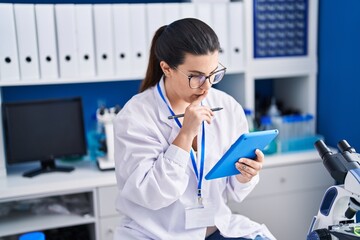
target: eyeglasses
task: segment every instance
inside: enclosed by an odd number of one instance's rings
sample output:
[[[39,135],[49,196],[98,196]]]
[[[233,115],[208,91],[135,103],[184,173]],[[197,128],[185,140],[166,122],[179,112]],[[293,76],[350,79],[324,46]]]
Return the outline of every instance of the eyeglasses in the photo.
[[[225,74],[226,70],[226,66],[225,68],[220,62],[219,64],[222,68],[213,72],[207,76],[201,74],[197,75],[192,75],[194,74],[188,75],[177,68],[174,68],[177,70],[187,77],[189,81],[189,87],[193,89],[195,89],[199,88],[205,83],[207,79],[209,80],[210,84],[216,84],[220,82],[223,78]]]

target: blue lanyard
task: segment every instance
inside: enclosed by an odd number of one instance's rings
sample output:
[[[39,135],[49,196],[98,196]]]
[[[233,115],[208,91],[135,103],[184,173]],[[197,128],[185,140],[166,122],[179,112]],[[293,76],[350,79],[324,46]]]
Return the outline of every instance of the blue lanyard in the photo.
[[[205,142],[205,133],[204,122],[202,122],[202,132],[201,147],[201,151],[200,170],[200,175],[199,175],[197,166],[194,154],[193,149],[191,149],[190,154],[194,171],[196,176],[198,180],[198,193],[197,193],[200,204],[201,202],[201,196],[202,198],[201,189],[203,176],[204,166],[204,162]],[[157,87],[158,91],[162,99],[165,103],[170,111],[171,115],[175,115],[175,114],[167,102],[164,96],[160,87],[160,85],[158,82]],[[175,119],[175,120],[177,124],[181,129],[182,126],[180,122],[176,117]]]

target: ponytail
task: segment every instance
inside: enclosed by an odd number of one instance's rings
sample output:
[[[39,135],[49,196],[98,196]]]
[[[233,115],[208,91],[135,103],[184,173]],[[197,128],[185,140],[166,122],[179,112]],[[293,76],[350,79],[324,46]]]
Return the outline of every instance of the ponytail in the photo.
[[[155,86],[160,80],[163,74],[160,64],[161,61],[166,62],[172,69],[184,63],[186,54],[199,55],[205,55],[220,50],[220,46],[218,38],[216,34],[210,26],[198,19],[190,18],[185,18],[175,21],[169,25],[160,27],[156,32],[152,40],[148,66],[145,78],[141,83],[140,92],[142,92],[151,87]]]
[[[160,36],[163,32],[166,27],[166,25],[161,27],[156,31],[156,32],[152,40],[150,51],[149,61],[145,77],[141,84],[140,88],[140,92],[142,92],[151,87],[156,85],[160,80],[163,74],[162,70],[160,66],[160,62],[156,55],[155,51],[156,47],[157,40],[158,40]]]

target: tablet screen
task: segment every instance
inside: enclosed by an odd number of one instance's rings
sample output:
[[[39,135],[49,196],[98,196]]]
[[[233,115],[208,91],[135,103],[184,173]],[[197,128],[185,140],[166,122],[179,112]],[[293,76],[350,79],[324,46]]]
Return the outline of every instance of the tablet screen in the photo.
[[[232,145],[223,156],[216,164],[208,173],[205,177],[206,181],[207,180],[230,176],[241,173],[236,169],[235,164],[240,158],[248,158],[253,159],[256,157],[255,150],[258,149],[262,150],[272,141],[273,141],[278,134],[278,129],[272,129],[274,130],[259,131],[247,133],[242,134]]]

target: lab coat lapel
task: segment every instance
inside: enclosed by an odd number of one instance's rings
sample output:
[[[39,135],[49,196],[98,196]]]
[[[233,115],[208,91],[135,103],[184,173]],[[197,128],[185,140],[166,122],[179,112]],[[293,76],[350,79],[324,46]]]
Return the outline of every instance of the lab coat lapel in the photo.
[[[163,123],[164,127],[164,134],[166,130],[165,128],[170,131],[170,132],[167,139],[169,145],[172,144],[172,143],[178,134],[180,130],[180,128],[177,124],[175,120],[171,120],[167,118],[170,114],[170,112],[167,105],[164,101],[159,93],[157,86],[156,85],[153,91],[154,91],[154,97],[155,97],[158,108],[158,117],[160,122]],[[166,96],[165,90],[164,88],[164,84],[163,77],[160,81],[160,87],[164,97],[168,104],[169,104],[169,102]],[[192,164],[188,164],[188,168],[190,168],[186,171],[190,171],[189,170],[195,174],[195,170],[193,168]],[[189,155],[189,161],[191,161],[190,154]]]
[[[205,143],[206,141],[205,150],[205,159],[207,154],[211,154],[213,147],[213,145],[217,139],[221,139],[216,135],[215,131],[214,124],[207,124],[207,122],[205,122],[205,127],[204,125],[205,131]],[[205,99],[206,102],[203,104],[209,106],[209,102]],[[216,115],[214,115],[212,121],[213,123],[214,119],[215,121]],[[199,144],[199,140],[198,138],[198,142]],[[211,94],[211,93],[212,92],[208,93]],[[205,161],[206,163],[206,158]]]
[[[206,123],[205,124],[205,136],[206,138],[205,143],[206,141],[205,150],[205,157],[206,155],[206,154],[211,152],[211,149],[213,149],[213,145],[215,142],[217,136],[216,135],[214,132],[214,128],[210,125]]]
[[[156,104],[158,107],[158,116],[159,122],[161,122],[164,128],[162,132],[166,133],[170,132],[169,136],[167,139],[169,145],[173,142],[178,133],[180,129],[174,120],[168,119],[168,116],[171,115],[167,106],[167,105],[161,97],[158,91],[157,87],[156,85],[153,89],[154,98],[156,99]],[[164,88],[164,84],[163,77],[160,81],[160,87],[163,94],[167,102],[169,103],[168,98],[167,100],[166,94]]]
[[[205,157],[205,163],[207,155],[211,155],[212,150],[213,148],[213,144],[214,144],[216,139],[216,135],[214,132],[214,128],[210,125],[205,122],[204,124],[205,134]],[[201,147],[202,145],[202,135],[203,137],[202,127],[200,127],[197,140],[198,151],[198,155],[199,157],[202,155],[200,155],[203,150]]]

